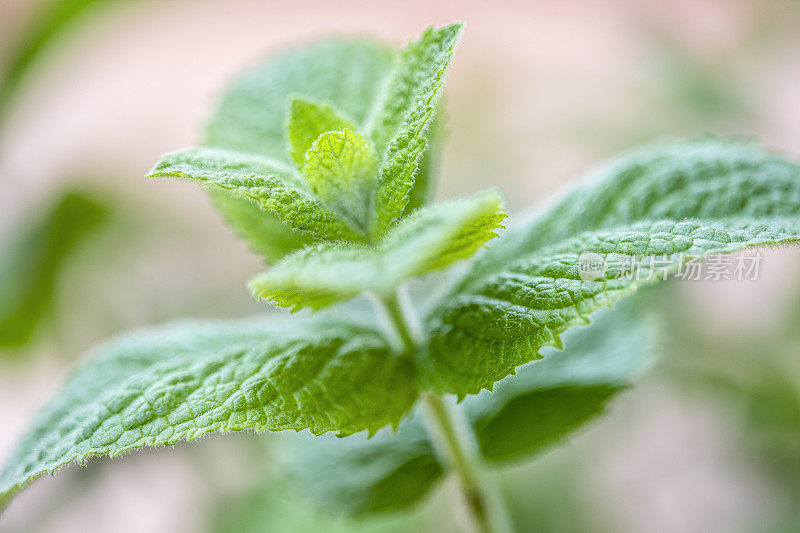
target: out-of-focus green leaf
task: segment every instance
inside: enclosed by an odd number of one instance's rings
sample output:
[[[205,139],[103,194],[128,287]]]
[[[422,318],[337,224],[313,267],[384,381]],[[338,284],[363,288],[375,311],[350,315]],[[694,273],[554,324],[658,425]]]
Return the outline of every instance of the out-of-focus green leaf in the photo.
[[[245,241],[252,251],[261,255],[270,263],[277,262],[287,255],[313,242],[313,237],[311,233],[290,229],[287,225],[283,224],[277,216],[260,208],[256,202],[247,198],[236,197],[225,190],[207,190],[215,206],[236,234]]]
[[[24,345],[32,339],[38,326],[52,308],[58,276],[64,265],[85,238],[101,224],[107,214],[107,208],[103,202],[82,192],[68,191],[43,210],[43,214],[32,221],[23,221],[6,238],[12,242],[4,244],[0,256],[0,346],[12,347]]]
[[[270,479],[247,495],[236,495],[222,500],[215,510],[211,530],[215,533],[262,533],[266,531],[285,533],[309,533],[321,531],[328,533],[397,533],[419,531],[424,525],[419,518],[407,516],[383,518],[362,522],[322,513],[312,507],[302,495],[295,493],[287,483],[279,479]]]
[[[318,506],[326,509],[355,515],[400,509],[412,505],[425,495],[445,471],[436,456],[420,415],[416,414],[403,423],[396,434],[386,431],[379,432],[374,438],[368,439],[361,435],[343,438],[306,438],[298,436],[289,440],[293,456],[291,467],[292,474],[301,484],[304,492],[313,499]]]
[[[497,462],[518,459],[541,452],[551,445],[565,438],[590,419],[602,413],[611,398],[628,387],[653,359],[653,331],[649,321],[640,316],[636,307],[629,304],[599,314],[593,326],[571,331],[565,338],[565,351],[549,351],[545,360],[525,365],[513,376],[496,385],[493,393],[486,391],[461,403],[458,407],[475,430],[480,450],[486,461]],[[393,434],[385,430],[368,440],[361,436],[314,439],[299,436],[289,441],[293,454],[292,471],[305,490],[320,506],[353,514],[361,514],[404,508],[423,498],[444,473],[418,411]]]
[[[557,442],[588,420],[602,413],[610,399],[631,385],[633,380],[653,361],[655,352],[655,338],[653,325],[645,317],[639,316],[640,308],[624,301],[618,308],[598,316],[597,322],[591,327],[577,329],[565,342],[566,350],[547,356],[544,360],[524,366],[518,370],[517,376],[498,383],[492,393],[486,391],[464,402],[473,425],[482,455],[487,460],[494,462],[517,459]]]
[[[46,0],[41,2],[34,19],[27,30],[23,31],[17,48],[11,55],[0,79],[0,122],[22,78],[36,61],[63,33],[101,5],[119,3],[124,0]]]

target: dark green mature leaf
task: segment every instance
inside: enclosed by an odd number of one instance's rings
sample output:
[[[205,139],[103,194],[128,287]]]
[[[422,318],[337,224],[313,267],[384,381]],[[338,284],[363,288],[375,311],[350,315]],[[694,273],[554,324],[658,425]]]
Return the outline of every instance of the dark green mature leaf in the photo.
[[[684,262],[722,253],[727,253],[751,247],[796,242],[800,237],[800,219],[764,218],[754,221],[750,219],[709,222],[696,220],[643,222],[611,230],[585,234],[520,258],[499,271],[483,277],[444,301],[429,322],[431,340],[429,352],[419,366],[421,380],[432,390],[463,395],[476,393],[512,373],[517,366],[539,357],[539,350],[545,346],[560,346],[560,334],[574,325],[589,323],[589,315],[642,286],[652,284],[679,270]],[[599,258],[606,263],[608,271],[588,280],[581,270],[584,265],[584,254]],[[632,273],[628,264],[643,257],[640,270]]]
[[[348,434],[364,430],[373,432],[388,424],[396,424],[411,407],[417,395],[410,361],[391,354],[382,336],[366,328],[321,316],[268,324],[261,322],[210,322],[186,323],[130,334],[97,349],[91,361],[75,371],[58,396],[42,412],[0,476],[0,501],[10,497],[16,490],[42,474],[95,455],[116,456],[125,451],[145,446],[171,445],[181,440],[193,440],[211,431],[308,429],[315,434],[331,431]]]
[[[306,188],[300,179],[280,163],[261,156],[212,148],[200,148],[180,151],[165,155],[149,173],[147,177],[173,177],[198,181],[206,186],[227,191],[234,195],[254,201],[264,210],[272,212],[282,221],[296,230],[308,231],[321,239],[362,241],[364,237],[328,208]],[[259,245],[266,245],[264,240]]]
[[[79,191],[67,191],[45,209],[43,215],[26,227],[18,228],[13,242],[5,246],[0,257],[0,346],[20,346],[31,340],[40,322],[53,307],[57,278],[65,263],[87,236],[101,224],[107,213],[107,207],[97,199]]]
[[[444,81],[444,75],[463,27],[461,22],[438,29],[429,28],[419,40],[411,43],[403,50],[381,104],[381,108],[376,121],[369,129],[369,134],[382,160],[378,187],[375,200],[375,217],[372,230],[372,235],[381,235],[401,216],[408,202],[423,155],[428,145],[426,134],[434,117],[440,91]]]
[[[319,506],[333,511],[356,515],[366,513],[396,510],[410,506],[423,497],[444,474],[444,470],[436,455],[421,416],[417,414],[402,423],[397,433],[382,431],[369,440],[360,435],[343,438],[305,438],[298,436],[289,440],[292,457],[290,467],[293,475],[301,484],[304,492]]]
[[[590,419],[603,412],[610,399],[629,386],[632,380],[647,367],[654,357],[652,326],[633,305],[626,305],[599,314],[596,324],[570,332],[565,339],[565,351],[549,351],[546,359],[523,366],[517,375],[496,384],[494,394],[486,391],[461,403],[459,408],[473,426],[482,454],[486,460],[496,462],[528,457],[565,438]],[[322,507],[354,514],[377,512],[407,507],[424,497],[444,473],[427,433],[420,414],[416,414],[401,424],[396,435],[382,430],[371,441],[360,437],[311,439],[300,436],[291,438],[288,443],[293,453],[292,472],[307,493]]]
[[[604,279],[582,281],[578,272],[580,253],[597,252],[604,260],[657,255],[664,274],[677,271],[684,260],[760,246],[795,242],[800,231],[800,166],[740,142],[711,138],[649,146],[600,169],[591,179],[529,223],[509,232],[490,250],[430,318],[431,345],[426,374],[433,389],[461,394],[475,393],[514,371],[515,367],[538,357],[540,347],[559,344],[559,334],[572,325],[588,322],[589,314],[652,280],[638,281],[621,277],[612,268]]]
[[[575,329],[566,335],[564,351],[552,352],[541,361],[528,364],[520,368],[516,375],[496,384],[493,392],[483,391],[480,395],[468,398],[463,404],[468,411],[482,455],[487,461],[500,462],[519,459],[557,443],[587,421],[603,413],[610,399],[631,386],[633,382],[656,358],[655,327],[640,305],[633,305],[629,302],[620,302],[614,309],[600,313],[592,327]]]
[[[250,284],[255,296],[281,306],[290,307],[296,310],[306,306],[317,309],[354,297],[364,292],[371,292],[383,298],[392,294],[404,280],[447,267],[455,261],[469,257],[479,248],[494,237],[506,215],[501,198],[496,191],[490,191],[465,199],[442,203],[418,210],[391,230],[377,245],[350,245],[328,244],[309,247],[289,256],[266,272],[255,277]]]

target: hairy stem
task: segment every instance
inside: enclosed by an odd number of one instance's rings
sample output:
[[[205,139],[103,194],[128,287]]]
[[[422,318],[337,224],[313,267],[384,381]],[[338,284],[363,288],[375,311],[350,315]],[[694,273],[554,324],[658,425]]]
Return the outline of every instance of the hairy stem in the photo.
[[[458,414],[446,400],[439,396],[426,394],[423,398],[427,422],[442,461],[448,469],[457,475],[463,496],[471,518],[477,530],[483,533],[504,533],[511,530],[510,523],[498,491],[493,489],[483,470],[482,462],[477,450],[474,436],[466,421],[461,420]],[[411,354],[417,349],[413,327],[410,321],[415,319],[410,312],[405,311],[397,293],[390,297],[381,300],[387,315],[403,344],[404,352]]]

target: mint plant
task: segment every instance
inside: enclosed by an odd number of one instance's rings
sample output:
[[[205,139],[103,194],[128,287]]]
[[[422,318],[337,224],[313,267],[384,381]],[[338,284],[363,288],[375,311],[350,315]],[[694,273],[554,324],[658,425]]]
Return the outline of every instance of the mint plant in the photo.
[[[457,474],[476,529],[492,532],[512,527],[485,466],[525,458],[562,439],[582,423],[603,412],[610,399],[627,386],[652,358],[650,326],[639,301],[617,305],[588,328],[570,331],[617,300],[678,272],[686,261],[756,247],[795,242],[800,238],[800,167],[741,141],[712,138],[654,144],[626,155],[601,168],[569,194],[504,233],[494,244],[467,262],[499,234],[507,216],[499,193],[491,190],[463,199],[429,205],[434,176],[430,150],[437,102],[462,25],[431,29],[398,53],[370,41],[327,41],[285,54],[243,76],[226,94],[209,125],[204,146],[165,155],[149,175],[193,180],[207,188],[220,212],[241,237],[272,266],[249,283],[254,297],[301,313],[280,319],[186,322],[130,334],[102,346],[69,379],[61,392],[42,412],[0,476],[0,499],[6,500],[34,478],[96,455],[114,456],[141,446],[171,445],[212,432],[304,430],[315,436],[292,440],[293,472],[321,504],[359,513],[405,508],[419,500],[446,472]],[[585,253],[609,263],[607,268],[589,280],[581,268]],[[421,276],[424,287],[427,298],[414,298],[402,289]],[[641,266],[635,277],[611,260],[636,259]]]

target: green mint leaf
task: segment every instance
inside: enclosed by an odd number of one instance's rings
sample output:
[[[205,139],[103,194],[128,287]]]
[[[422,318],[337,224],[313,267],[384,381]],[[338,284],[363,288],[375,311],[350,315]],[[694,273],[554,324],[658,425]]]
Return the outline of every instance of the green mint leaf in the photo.
[[[484,272],[499,268],[518,257],[583,232],[614,227],[639,221],[664,219],[681,220],[686,219],[719,220],[734,217],[797,216],[800,212],[800,166],[740,140],[711,137],[702,139],[654,143],[632,151],[607,163],[591,173],[579,186],[530,222],[510,230],[479,262],[471,276],[477,278]]]
[[[290,457],[289,469],[293,478],[300,483],[303,493],[308,495],[318,507],[352,515],[399,510],[412,505],[424,497],[443,476],[444,470],[436,455],[421,416],[417,413],[403,422],[397,432],[381,431],[369,440],[361,434],[343,438],[328,437],[310,438],[299,435],[286,441]]]
[[[34,220],[24,221],[19,228],[15,228],[16,235],[10,243],[4,244],[0,259],[0,346],[17,347],[25,344],[33,338],[40,323],[50,312],[55,294],[57,278],[64,265],[75,252],[84,239],[103,222],[107,214],[107,206],[97,199],[79,191],[65,191],[49,205],[43,208],[43,213]]]
[[[382,105],[374,125],[368,130],[382,161],[375,201],[375,217],[372,230],[373,235],[381,235],[401,216],[409,202],[409,198],[422,157],[428,144],[425,135],[433,120],[440,90],[444,82],[444,76],[463,26],[462,24],[455,24],[438,29],[430,29],[417,41],[410,43],[402,52],[382,101]]]
[[[604,413],[610,400],[631,386],[632,382],[651,365],[657,353],[655,327],[638,302],[625,301],[616,305],[614,309],[599,313],[591,327],[574,329],[565,335],[563,351],[550,350],[543,360],[527,364],[518,369],[517,375],[496,383],[493,392],[486,391],[463,402],[474,430],[482,456],[489,462],[503,462],[522,459],[558,443],[586,422]]]
[[[800,239],[800,218],[763,218],[756,219],[734,219],[726,221],[702,221],[698,220],[642,222],[612,230],[587,233],[522,257],[462,288],[442,303],[429,322],[431,341],[429,353],[420,369],[420,378],[432,390],[463,395],[476,393],[512,373],[516,367],[539,357],[539,350],[545,346],[560,346],[560,334],[575,325],[588,323],[591,312],[610,306],[616,299],[677,272],[686,261],[701,259],[713,254],[728,253],[752,247],[794,242]],[[581,271],[586,256],[604,261],[609,270],[588,281]],[[641,268],[632,276],[626,266],[641,259]]]
[[[212,188],[225,190],[234,195],[255,201],[262,209],[272,212],[292,228],[309,232],[319,239],[363,241],[363,236],[316,198],[294,174],[280,163],[260,156],[212,148],[200,148],[181,151],[165,155],[147,177],[173,177],[194,180]]]
[[[368,210],[370,196],[374,190],[377,167],[377,160],[368,141],[360,134],[347,129],[340,131],[329,131],[319,136],[305,154],[302,172],[310,188],[322,201],[343,218],[351,220],[353,225],[366,232]]]
[[[365,130],[367,118],[377,104],[386,79],[390,75],[395,59],[395,52],[379,44],[364,40],[326,40],[279,55],[243,75],[225,94],[207,129],[206,144],[232,150],[260,154],[271,158],[289,161],[285,133],[287,121],[288,102],[297,95],[320,102],[329,102],[343,117],[349,117],[361,131]]]
[[[592,327],[574,330],[565,335],[565,349],[561,351],[550,349],[546,359],[522,366],[517,374],[496,384],[494,394],[486,391],[465,400],[459,406],[474,430],[479,448],[485,460],[495,462],[523,459],[544,451],[574,432],[588,421],[603,413],[610,400],[629,387],[631,383],[653,360],[653,327],[636,306],[623,305],[599,314]],[[405,508],[422,499],[443,476],[443,470],[419,412],[403,422],[395,435],[385,430],[368,440],[360,436],[341,438],[310,438],[299,435],[288,440],[291,474],[318,506],[357,515]]]
[[[287,124],[286,137],[290,154],[297,167],[301,168],[304,163],[304,156],[314,143],[323,133],[347,129],[353,131],[357,131],[357,127],[349,119],[345,118],[328,102],[316,102],[300,96],[294,96],[289,103],[289,115]]]
[[[369,329],[321,316],[269,324],[259,321],[241,323],[221,322],[184,323],[130,334],[97,349],[91,361],[76,370],[55,398],[40,414],[0,475],[0,500],[8,499],[11,494],[38,476],[96,455],[116,456],[130,449],[189,441],[213,431],[309,429],[314,435],[334,430],[344,435],[364,430],[374,432],[388,424],[396,424],[414,403],[417,393],[410,361],[391,354],[382,337]]]
[[[237,151],[258,154],[296,166],[298,162],[287,154],[287,111],[292,108],[286,104],[299,94],[313,101],[326,102],[354,121],[357,128],[362,129],[394,64],[395,52],[377,43],[364,40],[326,40],[276,56],[247,72],[226,91],[207,129],[205,144]],[[271,262],[307,244],[307,236],[299,235],[273,213],[261,209],[243,198],[215,204],[239,236],[245,236],[253,249],[258,250]],[[269,235],[252,233],[250,224],[240,224],[240,220],[254,220],[261,216],[270,230]]]
[[[247,198],[233,196],[225,190],[220,189],[208,191],[214,205],[228,224],[233,228],[237,235],[247,243],[252,251],[264,257],[268,263],[275,263],[287,255],[314,242],[314,236],[310,233],[291,229],[286,225],[273,213],[261,209],[256,202]]]
[[[293,140],[285,125],[293,121],[287,115],[287,102],[294,102],[300,93],[307,102],[322,102],[337,110],[336,115],[354,123],[353,131],[364,130],[383,107],[383,91],[395,67],[396,53],[388,48],[373,42],[366,41],[328,40],[277,56],[242,76],[225,94],[207,129],[205,144],[241,152],[258,154],[277,160],[288,159],[297,166],[303,153],[300,129]],[[307,241],[302,235],[298,235],[275,214],[258,209],[251,203],[241,199],[214,203],[235,231],[249,241],[251,248],[260,251],[270,262],[286,254],[285,245],[297,244],[294,249],[300,249]],[[432,180],[430,174],[432,167],[430,150],[422,163],[412,195],[413,208],[422,205],[427,198]],[[265,224],[271,228],[269,237],[259,236],[251,230],[253,225],[242,221],[252,220],[260,216],[268,220]],[[293,149],[291,159],[287,153],[287,138]],[[278,248],[271,250],[272,243],[277,243]]]
[[[369,291],[383,297],[394,292],[403,280],[449,266],[453,262],[470,256],[487,241],[496,236],[496,231],[506,216],[499,193],[488,191],[468,199],[446,202],[418,210],[391,230],[378,245],[351,245],[325,244],[313,246],[292,254],[266,272],[255,277],[250,284],[255,296],[280,306],[290,307],[296,310],[306,306],[318,309]]]

